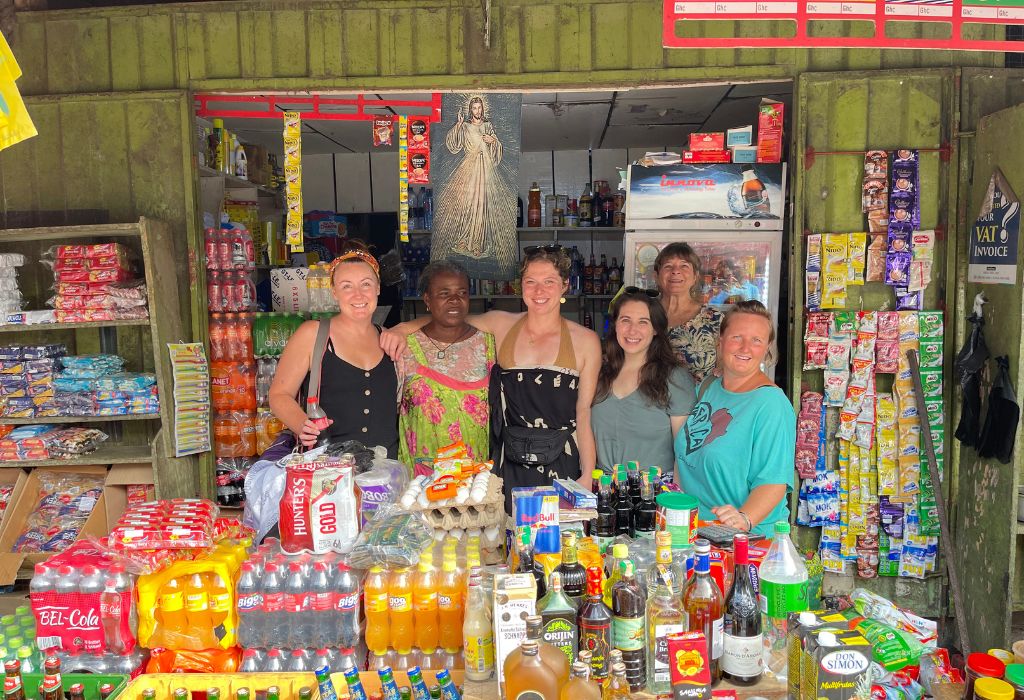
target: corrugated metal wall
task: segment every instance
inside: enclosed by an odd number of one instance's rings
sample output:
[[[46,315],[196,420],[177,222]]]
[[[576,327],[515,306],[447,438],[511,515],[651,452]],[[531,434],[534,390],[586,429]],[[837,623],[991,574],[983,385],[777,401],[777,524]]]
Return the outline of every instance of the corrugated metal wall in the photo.
[[[25,73],[20,88],[28,95],[180,88],[307,88],[318,86],[430,89],[473,84],[481,87],[605,83],[643,84],[682,79],[791,77],[807,71],[1002,65],[1001,54],[927,51],[755,49],[679,50],[661,48],[661,0],[493,0],[490,21],[490,49],[484,43],[484,3],[473,0],[354,0],[347,2],[210,3],[80,11],[19,14],[14,43]],[[741,31],[735,22],[695,24],[689,31],[728,36]],[[938,29],[906,27],[901,32],[921,35]],[[982,30],[995,37],[1003,28],[987,27]]]

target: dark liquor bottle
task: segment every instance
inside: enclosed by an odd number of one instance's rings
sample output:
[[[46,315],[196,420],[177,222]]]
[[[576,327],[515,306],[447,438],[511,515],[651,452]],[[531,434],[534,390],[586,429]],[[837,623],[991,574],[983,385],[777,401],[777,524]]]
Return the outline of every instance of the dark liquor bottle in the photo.
[[[639,468],[639,464],[635,461],[631,461],[626,464],[629,495],[634,506],[638,504],[642,495],[642,477]]]
[[[537,597],[538,599],[546,593],[545,575],[540,565],[535,562],[531,536],[531,529],[528,525],[524,530],[520,546],[519,555],[519,563],[517,569],[517,573],[529,573],[535,577],[537,588]]]
[[[626,534],[631,538],[635,537],[635,531],[632,517],[633,505],[630,497],[625,466],[619,465],[619,470],[617,476],[617,499],[615,507],[616,523],[616,535]]]
[[[557,570],[551,573],[547,594],[537,602],[537,612],[542,618],[543,624],[542,639],[561,650],[566,656],[570,664],[575,662],[578,649],[577,605],[563,592],[561,575]]]
[[[612,635],[615,648],[621,651],[631,691],[638,692],[646,685],[645,642],[646,632],[645,628],[646,602],[634,574],[633,562],[628,560],[622,563],[622,577],[614,586],[612,591],[613,609]]]
[[[614,539],[616,532],[616,513],[613,501],[613,495],[610,476],[602,475],[597,496],[597,515],[594,536],[600,552],[603,556]]]
[[[561,575],[562,588],[565,594],[577,608],[581,602],[586,589],[586,573],[584,567],[579,563],[574,533],[564,530],[561,534],[561,563],[553,570]]]
[[[649,539],[654,537],[656,522],[656,507],[654,491],[654,485],[657,479],[657,467],[652,467],[647,474],[643,476],[643,480],[640,499],[633,511],[634,528],[636,537]]]
[[[591,655],[591,665],[592,675],[595,680],[604,680],[609,674],[608,657],[611,641],[612,612],[603,600],[602,572],[600,568],[591,567],[587,569],[587,596],[578,611],[576,619],[579,632],[579,647],[581,651],[589,651]]]
[[[707,641],[712,684],[718,682],[721,677],[720,663],[723,652],[723,594],[710,574],[710,543],[702,538],[696,541],[696,559],[693,578],[689,583],[683,598],[683,606],[688,618],[688,632],[703,632]]]
[[[762,621],[758,600],[751,578],[748,551],[748,536],[738,533],[734,538],[733,548],[735,563],[734,583],[725,602],[724,625],[724,641],[722,661],[722,672],[735,684],[750,685],[758,681],[763,671],[762,642]]]

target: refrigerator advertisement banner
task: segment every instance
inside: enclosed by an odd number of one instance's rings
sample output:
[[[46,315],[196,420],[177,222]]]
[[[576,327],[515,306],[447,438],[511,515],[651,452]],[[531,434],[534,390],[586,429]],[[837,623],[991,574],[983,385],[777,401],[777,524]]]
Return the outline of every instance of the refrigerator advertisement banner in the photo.
[[[627,227],[637,226],[641,220],[679,220],[680,226],[685,227],[685,220],[758,220],[764,222],[776,222],[770,228],[781,228],[785,205],[784,192],[785,164],[731,164],[682,164],[647,167],[636,165],[630,167]]]
[[[1020,202],[997,167],[992,174],[981,210],[970,232],[968,282],[987,284],[1017,284],[1017,255],[1020,224]]]

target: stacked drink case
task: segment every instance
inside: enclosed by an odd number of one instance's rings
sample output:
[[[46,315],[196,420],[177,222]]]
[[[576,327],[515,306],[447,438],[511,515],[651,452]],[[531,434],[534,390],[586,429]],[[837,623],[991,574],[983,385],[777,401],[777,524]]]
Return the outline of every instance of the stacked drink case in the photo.
[[[361,643],[360,613],[362,572],[352,569],[333,552],[319,555],[305,554],[290,556],[281,552],[278,541],[271,539],[265,542],[243,563],[236,587],[236,607],[239,623],[239,642],[244,650],[241,670],[250,672],[313,671],[323,662],[336,672],[360,666],[365,655]]]
[[[135,600],[136,577],[127,571],[125,566],[87,542],[80,543],[36,566],[30,584],[30,597],[35,618],[32,633],[36,638],[13,650],[18,641],[8,636],[5,628],[6,658],[23,657],[23,650],[34,642],[36,649],[56,655],[63,669],[70,672],[121,673],[133,675],[140,670],[146,654],[138,644],[138,612]],[[28,658],[40,671],[42,661],[38,654]],[[32,672],[32,667],[22,662],[22,672]]]

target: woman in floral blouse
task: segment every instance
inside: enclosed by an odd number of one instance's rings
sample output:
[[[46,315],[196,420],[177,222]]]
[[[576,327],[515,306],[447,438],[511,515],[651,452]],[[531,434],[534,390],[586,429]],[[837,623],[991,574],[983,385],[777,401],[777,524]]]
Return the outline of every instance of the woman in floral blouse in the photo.
[[[689,244],[675,241],[662,249],[656,259],[654,269],[662,303],[668,317],[668,336],[673,349],[687,367],[696,385],[715,370],[719,329],[723,316],[721,312],[705,304],[702,291],[702,272],[700,259]]]
[[[407,337],[407,347],[401,363],[406,373],[399,410],[399,460],[413,468],[417,460],[431,461],[439,449],[460,440],[466,445],[471,456],[482,461],[489,456],[489,417],[488,388],[489,374],[495,360],[494,336],[478,330],[466,322],[469,309],[469,279],[465,269],[454,263],[438,261],[427,266],[420,277],[420,289],[431,318],[427,324]]]

